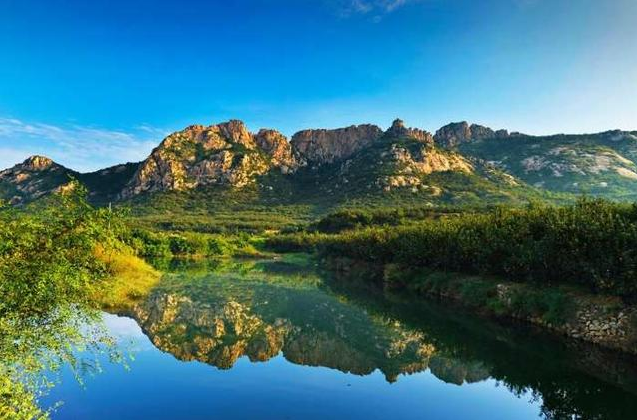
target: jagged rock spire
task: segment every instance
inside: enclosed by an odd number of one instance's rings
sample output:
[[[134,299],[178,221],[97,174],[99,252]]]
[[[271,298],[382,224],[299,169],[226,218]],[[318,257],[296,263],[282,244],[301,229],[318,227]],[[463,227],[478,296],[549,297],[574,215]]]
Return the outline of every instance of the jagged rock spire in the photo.
[[[400,137],[407,137],[412,138],[425,143],[433,143],[433,138],[431,134],[427,131],[416,128],[409,128],[405,127],[404,121],[398,118],[393,121],[391,126],[385,133],[386,136],[395,138]]]

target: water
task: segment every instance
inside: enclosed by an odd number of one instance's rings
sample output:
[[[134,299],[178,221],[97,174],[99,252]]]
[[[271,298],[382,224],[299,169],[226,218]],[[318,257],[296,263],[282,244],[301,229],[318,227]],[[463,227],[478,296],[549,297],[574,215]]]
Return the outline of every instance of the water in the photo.
[[[309,261],[293,258],[289,261],[258,261],[187,265],[179,267],[125,314],[105,314],[105,322],[123,352],[133,358],[124,366],[103,361],[103,371],[78,383],[68,369],[61,371],[61,383],[52,390],[45,403],[65,402],[53,415],[53,419],[213,419],[322,419],[326,418],[345,419],[428,419],[633,418],[637,412],[637,371],[633,360],[589,346],[559,340],[529,329],[487,321],[448,305],[399,295],[388,295],[362,282],[321,273]]]

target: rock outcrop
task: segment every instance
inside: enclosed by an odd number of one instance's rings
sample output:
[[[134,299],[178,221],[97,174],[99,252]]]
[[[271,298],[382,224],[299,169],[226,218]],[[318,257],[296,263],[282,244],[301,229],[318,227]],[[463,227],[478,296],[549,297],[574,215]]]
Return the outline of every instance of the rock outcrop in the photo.
[[[35,155],[28,158],[21,163],[0,172],[0,191],[6,200],[13,205],[20,205],[60,190],[72,180],[70,179],[78,174],[56,163],[47,157]]]
[[[121,194],[121,198],[129,198],[144,192],[191,189],[202,185],[227,185],[240,188],[254,182],[256,177],[276,168],[287,174],[296,168],[296,163],[292,155],[290,147],[283,135],[273,130],[262,130],[256,135],[250,133],[241,121],[232,120],[227,122],[210,126],[194,125],[168,136],[141,165]]]
[[[43,170],[48,169],[54,166],[61,166],[54,163],[50,158],[43,156],[38,155],[34,155],[27,158],[21,165],[23,170],[32,171],[39,171]]]
[[[391,175],[384,175],[375,182],[387,192],[395,188],[408,187],[415,193],[419,190],[428,191],[435,196],[441,193],[433,187],[422,182],[424,176],[437,172],[446,172],[451,171],[469,174],[474,171],[472,164],[459,154],[447,151],[441,151],[436,148],[424,146],[411,150],[399,145],[393,144],[389,150],[380,156],[391,166]]]
[[[405,127],[404,123],[401,119],[397,119],[393,121],[392,125],[385,133],[386,137],[397,138],[406,137],[414,139],[421,142],[429,144],[433,144],[433,136],[429,132],[415,128],[409,128]]]
[[[384,133],[378,126],[366,124],[330,130],[326,129],[312,129],[300,131],[293,135],[291,142],[296,158],[301,164],[315,166],[348,158],[371,144],[380,138]]]
[[[508,137],[509,133],[505,130],[499,130],[495,131],[490,128],[475,124],[470,125],[465,121],[461,122],[451,123],[437,130],[434,136],[435,143],[440,146],[448,148],[452,148],[467,142],[488,139],[499,139]]]
[[[269,156],[274,166],[281,168],[281,172],[286,173],[284,174],[294,171],[297,167],[297,163],[293,155],[291,146],[286,137],[278,131],[269,129],[262,129],[255,135],[255,142],[260,149]]]

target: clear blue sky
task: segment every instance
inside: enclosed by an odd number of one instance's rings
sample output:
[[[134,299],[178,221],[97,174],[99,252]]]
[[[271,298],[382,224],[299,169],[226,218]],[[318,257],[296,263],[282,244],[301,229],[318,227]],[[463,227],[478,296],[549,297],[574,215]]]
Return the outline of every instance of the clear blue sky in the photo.
[[[449,121],[466,120],[536,134],[562,132],[589,132],[617,128],[637,130],[637,0],[254,0],[250,1],[72,0],[0,0],[0,167],[5,167],[35,152],[47,154],[64,164],[84,171],[126,160],[141,160],[165,133],[193,123],[209,124],[235,117],[244,120],[253,131],[261,127],[276,127],[288,135],[306,127],[334,127],[366,122],[387,126],[398,115],[409,124],[433,131]]]

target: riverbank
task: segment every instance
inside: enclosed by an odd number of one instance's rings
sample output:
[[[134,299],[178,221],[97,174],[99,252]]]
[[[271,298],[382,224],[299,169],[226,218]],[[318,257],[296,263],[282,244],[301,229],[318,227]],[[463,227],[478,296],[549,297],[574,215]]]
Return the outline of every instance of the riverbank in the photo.
[[[363,278],[390,290],[403,291],[425,297],[431,297],[444,301],[450,301],[472,309],[481,315],[509,319],[532,324],[560,335],[632,354],[637,354],[637,307],[624,303],[619,297],[593,294],[568,286],[538,288],[532,285],[506,281],[492,277],[475,276],[410,267],[398,264],[375,264],[343,257],[329,257],[322,260],[323,266],[333,272],[338,279],[344,281]]]

